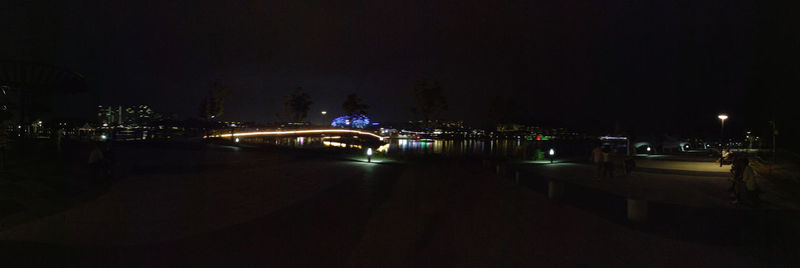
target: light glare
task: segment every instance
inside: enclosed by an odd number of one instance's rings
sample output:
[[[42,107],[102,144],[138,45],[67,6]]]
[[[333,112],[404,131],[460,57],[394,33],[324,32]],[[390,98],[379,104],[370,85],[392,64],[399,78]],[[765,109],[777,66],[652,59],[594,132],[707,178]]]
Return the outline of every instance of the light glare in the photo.
[[[320,133],[328,133],[332,132],[339,133],[354,133],[364,135],[369,135],[380,139],[385,137],[378,135],[373,133],[355,130],[343,129],[321,129],[319,130],[308,130],[286,131],[271,131],[249,132],[242,132],[233,134],[234,137],[241,136],[271,135],[278,135],[297,134]],[[222,134],[218,135],[213,135],[209,137],[231,137],[232,134]]]

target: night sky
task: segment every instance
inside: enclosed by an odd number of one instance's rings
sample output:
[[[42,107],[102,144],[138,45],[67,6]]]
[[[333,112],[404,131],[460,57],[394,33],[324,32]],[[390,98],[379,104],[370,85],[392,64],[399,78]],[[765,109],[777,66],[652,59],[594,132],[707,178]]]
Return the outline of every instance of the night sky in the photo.
[[[755,2],[727,1],[586,1],[399,1],[389,4],[367,1],[343,4],[326,1],[187,1],[142,0],[138,1],[13,1],[0,7],[0,22],[4,25],[0,58],[48,62],[85,74],[92,92],[81,98],[91,103],[69,111],[92,115],[92,105],[149,104],[157,111],[195,117],[198,105],[213,80],[231,87],[231,95],[223,119],[263,122],[273,121],[275,112],[282,112],[282,97],[293,88],[301,86],[313,97],[312,122],[323,108],[337,115],[347,93],[357,93],[372,107],[370,112],[375,121],[408,121],[411,117],[413,80],[429,78],[441,81],[451,107],[442,117],[485,126],[489,121],[489,103],[498,96],[519,103],[519,121],[611,131],[616,125],[641,132],[717,133],[717,112],[731,113],[731,127],[744,128],[753,106],[746,103],[767,85],[776,93],[793,86],[797,55],[780,54],[797,46],[796,28],[770,19],[791,16],[788,8],[756,6]]]

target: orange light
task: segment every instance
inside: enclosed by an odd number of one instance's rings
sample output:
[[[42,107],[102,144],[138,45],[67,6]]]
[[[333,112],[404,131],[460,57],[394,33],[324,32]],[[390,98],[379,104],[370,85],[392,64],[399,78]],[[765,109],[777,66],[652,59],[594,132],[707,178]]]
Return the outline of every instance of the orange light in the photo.
[[[301,134],[324,133],[352,133],[364,135],[369,135],[377,138],[381,140],[388,137],[381,136],[373,133],[355,130],[341,129],[322,129],[320,130],[308,130],[286,131],[271,131],[249,132],[242,132],[233,134],[234,137],[245,136],[270,135],[282,135]],[[219,135],[215,135],[207,136],[205,137],[231,137],[231,134],[223,134]]]

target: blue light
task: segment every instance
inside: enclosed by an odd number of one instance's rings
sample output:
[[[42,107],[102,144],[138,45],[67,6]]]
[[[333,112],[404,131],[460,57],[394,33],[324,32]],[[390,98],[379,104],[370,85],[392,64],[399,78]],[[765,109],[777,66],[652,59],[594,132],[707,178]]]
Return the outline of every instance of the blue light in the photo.
[[[368,117],[364,115],[353,115],[349,116],[343,116],[333,119],[331,126],[336,127],[347,127],[360,128],[364,128],[370,125],[370,121]]]

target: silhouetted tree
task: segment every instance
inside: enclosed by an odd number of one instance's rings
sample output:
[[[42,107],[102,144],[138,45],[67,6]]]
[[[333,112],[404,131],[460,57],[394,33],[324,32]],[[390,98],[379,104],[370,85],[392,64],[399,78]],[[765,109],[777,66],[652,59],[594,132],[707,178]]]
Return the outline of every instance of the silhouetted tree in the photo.
[[[348,95],[345,101],[342,105],[342,109],[343,109],[346,115],[351,115],[362,114],[366,115],[368,110],[370,106],[362,103],[362,99],[353,93]]]
[[[200,117],[206,119],[206,120],[220,117],[224,112],[224,104],[229,92],[228,88],[216,82],[211,82],[210,85],[211,88],[208,93],[201,102],[199,109]]]
[[[305,93],[301,87],[297,87],[297,88],[287,95],[285,97],[284,105],[284,109],[287,115],[296,122],[300,122],[304,121],[307,117],[310,107],[314,103],[310,100],[310,96],[306,93]]]
[[[498,96],[491,102],[489,109],[488,114],[493,123],[498,127],[504,127],[509,124],[516,123],[521,119],[522,114],[522,110],[516,101],[512,98],[505,98]]]
[[[427,127],[431,119],[436,117],[448,108],[447,102],[442,88],[438,81],[429,81],[426,79],[416,81],[413,91],[414,93],[414,98],[418,105],[413,111],[418,114],[421,115],[425,125]]]

